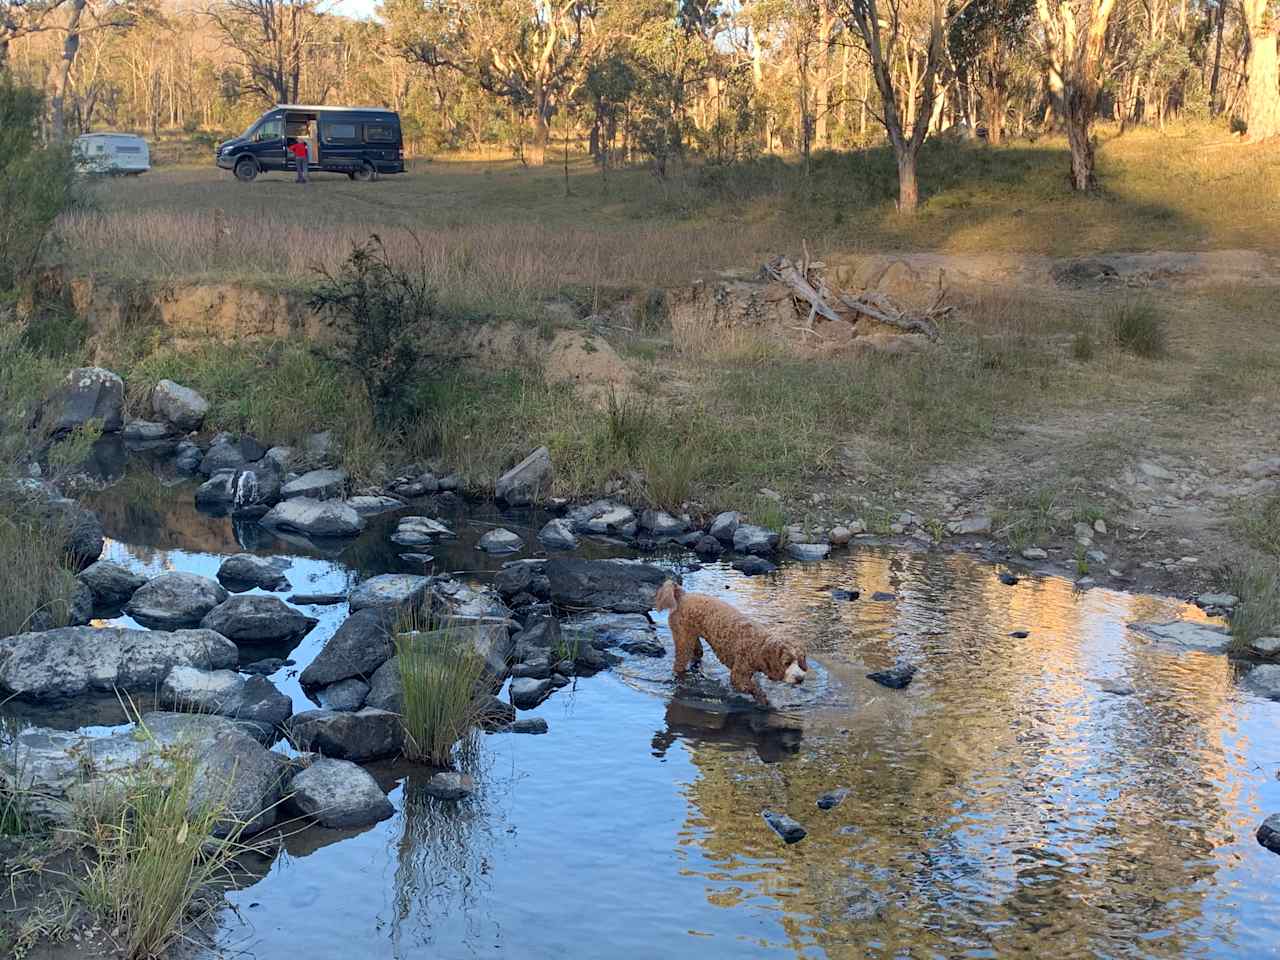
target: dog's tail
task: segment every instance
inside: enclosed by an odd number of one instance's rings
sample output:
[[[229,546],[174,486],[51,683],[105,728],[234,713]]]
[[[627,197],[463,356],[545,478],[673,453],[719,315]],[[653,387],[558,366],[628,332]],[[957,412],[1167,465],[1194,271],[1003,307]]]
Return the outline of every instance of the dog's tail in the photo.
[[[677,609],[684,596],[684,590],[672,580],[666,580],[657,592],[655,602],[655,609],[660,611]]]

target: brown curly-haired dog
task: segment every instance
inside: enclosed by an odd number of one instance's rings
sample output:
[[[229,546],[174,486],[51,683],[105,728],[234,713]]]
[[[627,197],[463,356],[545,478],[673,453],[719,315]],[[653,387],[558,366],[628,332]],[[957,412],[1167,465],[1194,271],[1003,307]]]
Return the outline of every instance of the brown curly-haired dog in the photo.
[[[768,633],[730,605],[710,596],[687,593],[672,581],[666,581],[657,593],[655,604],[657,611],[670,610],[669,623],[675,644],[674,670],[677,678],[683,677],[690,666],[701,662],[703,652],[700,640],[705,639],[721,662],[729,669],[733,688],[754,698],[760,705],[768,706],[768,700],[753,676],[760,671],[772,681],[798,685],[804,681],[809,666],[802,650]]]

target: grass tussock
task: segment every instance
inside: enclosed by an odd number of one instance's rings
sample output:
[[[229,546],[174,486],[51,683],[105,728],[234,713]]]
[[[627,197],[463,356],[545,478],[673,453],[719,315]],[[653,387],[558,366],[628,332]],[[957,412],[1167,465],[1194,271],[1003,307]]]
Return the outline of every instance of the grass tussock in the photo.
[[[1238,508],[1234,521],[1234,526],[1243,539],[1252,547],[1274,558],[1280,558],[1280,493],[1254,500],[1250,500]]]
[[[199,770],[189,750],[175,749],[167,753],[168,777],[157,777],[153,771],[144,771],[112,785],[84,814],[87,821],[85,840],[97,853],[79,888],[83,900],[112,929],[120,931],[120,945],[127,960],[149,960],[162,955],[191,925],[205,919],[213,905],[201,900],[207,889],[228,879],[231,861],[245,848],[238,842],[242,825],[234,826],[223,839],[210,840],[216,827],[226,832],[227,815],[225,796],[200,805],[194,802]]]
[[[1158,359],[1166,353],[1168,344],[1168,323],[1156,304],[1148,300],[1136,299],[1115,305],[1108,311],[1107,322],[1114,341],[1120,349],[1145,359]]]
[[[403,691],[403,719],[406,755],[411,759],[439,766],[451,766],[457,744],[473,738],[476,715],[475,697],[483,675],[484,663],[458,630],[434,629],[415,615],[398,625],[396,640],[397,660]]]
[[[1238,651],[1243,651],[1254,641],[1262,637],[1277,635],[1280,630],[1280,570],[1273,561],[1261,564],[1239,564],[1228,569],[1225,578],[1227,589],[1239,599],[1231,614],[1232,647]]]
[[[29,629],[65,626],[69,620],[77,583],[70,569],[64,546],[66,533],[58,526],[28,512],[23,504],[0,497],[0,582],[4,585],[0,592],[0,638]]]

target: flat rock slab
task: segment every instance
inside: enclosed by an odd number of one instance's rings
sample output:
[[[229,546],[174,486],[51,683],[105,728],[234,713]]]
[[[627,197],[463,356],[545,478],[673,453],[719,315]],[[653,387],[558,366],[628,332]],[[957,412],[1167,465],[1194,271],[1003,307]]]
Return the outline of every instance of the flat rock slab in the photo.
[[[408,574],[382,574],[364,580],[351,591],[348,600],[352,612],[368,609],[379,609],[386,610],[411,607],[420,604],[426,597],[431,582],[428,577]]]
[[[213,714],[263,726],[268,732],[283,724],[293,712],[291,699],[262,676],[244,676],[233,670],[208,671],[188,666],[175,666],[169,673],[160,689],[161,702],[176,710],[201,714]]]
[[[611,561],[598,561],[559,557],[548,560],[542,569],[549,583],[548,595],[553,604],[571,610],[607,610],[623,613],[643,613],[652,609],[657,590],[671,575],[662,569],[647,564]]]
[[[208,630],[151,631],[122,628],[66,627],[38,633],[28,633],[0,639],[0,693],[30,700],[59,700],[93,693],[132,692],[151,694],[177,665],[207,670],[233,669],[238,659],[237,648],[228,638]]]
[[[368,826],[389,818],[394,814],[394,808],[370,774],[352,762],[321,757],[293,777],[291,785],[291,802],[301,812],[326,827],[338,829]]]
[[[346,471],[338,469],[319,469],[306,472],[296,479],[284,484],[281,489],[281,497],[286,500],[301,497],[322,501],[340,497],[346,485],[348,478]]]
[[[168,630],[197,627],[210,610],[227,600],[227,591],[214,580],[191,573],[169,572],[156,577],[138,589],[124,607],[124,611],[141,625],[156,630]]]
[[[831,549],[829,544],[805,543],[788,543],[786,550],[789,556],[798,561],[807,562],[819,561],[828,558]]]
[[[573,550],[579,545],[579,539],[571,524],[560,518],[551,519],[539,532],[537,538],[547,549],[558,550]]]
[[[337,538],[354,536],[364,528],[365,519],[344,502],[336,500],[317,500],[305,497],[295,497],[276,504],[260,521],[266,527],[296,532],[308,536],[326,538]]]
[[[246,553],[241,553],[227,557],[221,564],[216,575],[219,582],[229,590],[242,590],[255,588],[272,591],[289,589],[289,582],[282,572],[288,566],[287,561],[266,558]]]
[[[807,830],[797,821],[785,814],[769,810],[762,811],[762,817],[767,825],[772,829],[789,845],[798,842],[807,836]]]
[[[315,752],[327,757],[363,762],[396,756],[401,753],[403,746],[403,731],[399,714],[367,707],[355,712],[316,710],[295,714],[286,725],[290,739],[299,750]]]
[[[1185,650],[1218,653],[1226,652],[1231,643],[1230,634],[1225,628],[1183,620],[1178,620],[1162,623],[1134,623],[1129,625],[1131,629],[1147,638]]]
[[[319,621],[315,618],[309,617],[275,597],[251,594],[232,597],[210,611],[200,623],[204,628],[215,631],[237,643],[270,643],[295,641],[306,635]]]
[[[363,517],[373,516],[403,508],[405,505],[404,501],[394,497],[381,495],[362,495],[348,498],[346,504]]]
[[[444,539],[452,539],[456,536],[452,530],[444,524],[430,517],[418,516],[408,516],[400,519],[397,529],[390,539],[399,545],[415,547],[429,545]]]

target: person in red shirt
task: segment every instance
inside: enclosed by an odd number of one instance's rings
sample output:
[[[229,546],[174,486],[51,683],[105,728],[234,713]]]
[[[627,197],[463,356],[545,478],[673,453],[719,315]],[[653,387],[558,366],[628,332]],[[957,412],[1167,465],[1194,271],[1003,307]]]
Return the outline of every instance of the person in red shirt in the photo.
[[[294,156],[297,174],[296,183],[307,183],[308,155],[308,145],[303,139],[295,139],[288,147],[288,152]]]

